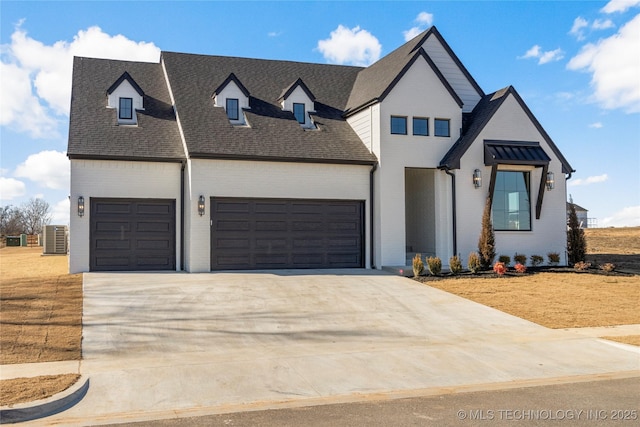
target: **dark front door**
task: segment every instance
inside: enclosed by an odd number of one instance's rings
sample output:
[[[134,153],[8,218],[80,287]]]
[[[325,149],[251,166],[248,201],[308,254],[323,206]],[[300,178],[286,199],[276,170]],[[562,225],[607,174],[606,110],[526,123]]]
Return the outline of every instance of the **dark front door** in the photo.
[[[154,199],[91,198],[90,214],[90,271],[97,271],[175,270],[176,262],[176,248],[175,240],[176,231],[175,200]]]
[[[325,268],[362,268],[364,264],[364,212],[363,201],[286,199],[211,198],[211,270],[246,269]]]

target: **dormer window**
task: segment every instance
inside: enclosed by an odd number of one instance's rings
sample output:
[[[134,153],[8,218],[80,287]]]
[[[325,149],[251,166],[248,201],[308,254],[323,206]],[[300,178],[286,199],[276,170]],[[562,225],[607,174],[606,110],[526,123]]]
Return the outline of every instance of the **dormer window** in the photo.
[[[232,72],[225,80],[214,92],[212,96],[215,107],[224,107],[228,119],[232,125],[239,126],[243,126],[247,124],[243,111],[249,109],[249,92],[235,75]]]
[[[306,120],[305,108],[305,104],[303,103],[293,103],[293,112],[296,119],[300,124],[305,124]]]
[[[133,98],[127,98],[121,97],[123,98],[119,98],[119,102],[118,115],[119,119],[127,120],[131,120],[133,117]]]
[[[137,125],[136,110],[144,110],[144,93],[138,84],[134,80],[128,72],[124,72],[107,91],[107,108],[112,108],[117,110],[116,116],[118,125]]]

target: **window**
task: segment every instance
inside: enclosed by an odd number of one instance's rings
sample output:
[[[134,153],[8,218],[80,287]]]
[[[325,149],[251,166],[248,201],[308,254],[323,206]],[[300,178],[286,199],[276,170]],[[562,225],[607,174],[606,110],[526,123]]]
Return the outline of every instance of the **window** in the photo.
[[[129,120],[133,119],[133,115],[132,98],[119,98],[119,119],[124,119]]]
[[[430,135],[429,134],[428,123],[428,118],[414,117],[413,118],[413,135],[426,136]]]
[[[226,101],[226,110],[229,120],[239,120],[239,103],[238,99],[232,98],[227,98]]]
[[[531,222],[529,172],[515,171],[497,171],[495,186],[493,196],[492,208],[493,226],[495,230],[520,230],[531,231]]]
[[[305,108],[305,104],[301,103],[293,103],[293,112],[296,119],[300,124],[304,124],[306,121]]]
[[[435,119],[434,122],[434,135],[436,136],[445,137],[449,137],[450,135],[450,120],[448,119]]]
[[[407,133],[407,119],[406,117],[396,116],[391,116],[391,134],[397,134],[406,135]]]

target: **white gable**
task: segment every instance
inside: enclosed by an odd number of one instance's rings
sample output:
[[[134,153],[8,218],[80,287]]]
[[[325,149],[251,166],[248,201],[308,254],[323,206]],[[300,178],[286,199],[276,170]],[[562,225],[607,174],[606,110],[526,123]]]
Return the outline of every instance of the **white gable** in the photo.
[[[479,101],[481,97],[472,84],[435,35],[430,35],[422,46],[449,83],[453,89],[463,102],[463,112],[471,112]]]
[[[117,109],[118,124],[136,124],[137,122],[135,111],[144,109],[143,102],[143,98],[131,84],[128,80],[124,79],[115,90],[108,94],[107,107]],[[133,110],[132,119],[120,119],[119,108],[121,98],[128,98],[132,99],[132,106]]]

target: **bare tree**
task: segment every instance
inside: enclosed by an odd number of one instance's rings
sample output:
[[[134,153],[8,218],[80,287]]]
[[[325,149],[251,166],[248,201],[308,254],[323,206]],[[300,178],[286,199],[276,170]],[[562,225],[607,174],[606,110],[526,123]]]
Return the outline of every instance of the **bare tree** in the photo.
[[[0,235],[7,236],[14,236],[23,233],[23,227],[22,216],[20,210],[10,205],[5,206],[0,208]]]
[[[22,221],[24,228],[24,232],[27,234],[37,234],[42,233],[44,225],[49,223],[51,219],[50,210],[50,205],[43,199],[32,198],[21,206]]]

